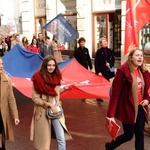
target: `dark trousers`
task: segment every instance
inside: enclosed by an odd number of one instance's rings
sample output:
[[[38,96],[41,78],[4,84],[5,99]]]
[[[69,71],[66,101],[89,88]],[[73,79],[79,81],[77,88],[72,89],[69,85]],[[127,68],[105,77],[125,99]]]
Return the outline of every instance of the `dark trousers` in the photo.
[[[138,112],[137,119],[135,124],[127,124],[123,123],[122,125],[123,127],[124,133],[116,138],[115,143],[116,147],[117,147],[122,144],[126,142],[131,140],[133,137],[135,133],[135,150],[144,150],[144,135],[145,119],[145,113],[142,107],[143,106],[139,106],[138,108]]]
[[[3,123],[1,113],[0,115],[0,135],[1,133],[4,137],[3,131],[4,133]],[[4,145],[5,141],[3,136],[2,139],[2,147],[0,147],[0,150],[5,150],[5,143]]]

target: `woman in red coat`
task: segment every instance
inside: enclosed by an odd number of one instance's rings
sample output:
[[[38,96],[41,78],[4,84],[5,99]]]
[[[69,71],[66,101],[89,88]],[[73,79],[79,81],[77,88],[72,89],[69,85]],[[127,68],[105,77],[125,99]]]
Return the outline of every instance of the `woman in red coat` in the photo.
[[[28,45],[28,50],[35,53],[39,53],[40,52],[40,48],[38,46],[37,39],[33,37],[32,41],[30,45],[29,47]]]
[[[126,142],[131,140],[132,139],[134,134],[135,134],[135,149],[138,150],[144,150],[144,131],[145,121],[147,121],[148,110],[148,106],[150,99],[150,93],[148,93],[148,92],[150,88],[150,74],[146,68],[143,62],[143,51],[142,51],[138,49],[134,49],[129,53],[128,60],[123,65],[118,68],[115,78],[112,85],[112,94],[110,98],[109,106],[107,114],[107,116],[109,120],[110,126],[111,124],[111,120],[117,119],[121,121],[123,127],[124,133],[116,138],[116,139],[109,143],[109,142],[105,144],[106,150],[113,150],[117,147]]]

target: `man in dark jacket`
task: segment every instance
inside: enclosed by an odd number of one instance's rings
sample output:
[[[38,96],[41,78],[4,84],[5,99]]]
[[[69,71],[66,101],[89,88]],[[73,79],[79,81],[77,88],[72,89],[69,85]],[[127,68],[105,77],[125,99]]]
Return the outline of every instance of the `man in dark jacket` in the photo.
[[[78,40],[79,46],[77,49],[75,49],[74,53],[74,57],[81,65],[87,69],[93,70],[91,69],[93,69],[91,59],[89,54],[89,50],[85,47],[85,44],[86,40],[82,37]]]
[[[42,46],[41,44],[41,49],[40,53],[43,58],[48,55],[54,55],[52,45],[51,47],[50,37],[47,36],[45,39],[45,42]]]

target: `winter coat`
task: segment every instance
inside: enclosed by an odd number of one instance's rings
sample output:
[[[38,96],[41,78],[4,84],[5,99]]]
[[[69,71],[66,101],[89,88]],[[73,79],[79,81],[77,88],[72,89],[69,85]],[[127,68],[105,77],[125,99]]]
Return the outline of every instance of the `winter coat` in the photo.
[[[1,134],[4,134],[5,140],[7,140],[14,141],[13,124],[13,120],[15,119],[19,119],[17,107],[15,98],[13,92],[12,84],[10,78],[5,74],[1,74],[0,77],[1,75],[1,80],[0,82],[1,86],[0,90],[1,88],[0,99],[0,107],[2,119],[4,128],[4,132]],[[3,140],[1,139],[0,139],[1,142]]]
[[[109,69],[106,65],[106,63],[107,61],[110,65],[110,67],[113,67],[115,62],[115,58],[113,54],[112,50],[106,47],[107,48],[102,48],[98,49],[95,56],[95,60],[94,65],[96,74],[101,73],[105,79],[106,78],[108,80],[113,77],[115,76],[115,74],[110,72],[109,73]],[[107,55],[106,53],[107,51]]]
[[[34,142],[35,149],[40,150],[49,150],[50,148],[51,138],[55,138],[55,136],[54,131],[50,128],[51,126],[51,120],[46,118],[46,109],[44,105],[44,101],[52,102],[53,97],[51,96],[42,94],[42,95],[37,93],[33,87],[32,94],[32,99],[35,104],[34,111],[31,124],[30,139],[31,140],[35,141]],[[65,133],[65,139],[67,140],[72,139],[72,138],[65,124],[65,119],[64,114],[59,120],[61,124],[64,129]],[[56,88],[57,92],[59,89],[57,86]]]
[[[81,65],[87,69],[89,68],[87,67],[89,67],[91,71],[92,67],[93,69],[91,59],[89,54],[89,50],[85,47],[81,48],[83,47],[77,47],[79,48],[75,49],[74,53],[74,57]]]
[[[133,124],[135,123],[138,111],[138,89],[136,80],[137,80],[135,75],[129,71],[128,63],[126,63],[124,64],[118,68],[117,72],[112,85],[112,94],[110,98],[109,106],[107,114],[108,117],[114,117],[121,121],[123,123]],[[140,72],[142,80],[142,90],[143,100],[145,99],[150,101],[150,96],[148,92],[148,91],[150,87],[150,73],[147,71],[146,71],[143,73]],[[146,113],[146,117],[148,114],[148,106],[145,106],[144,109]],[[134,85],[133,83],[134,81]]]
[[[58,40],[57,43],[54,41],[53,42],[52,40],[51,45],[53,49],[54,56],[57,62],[61,62],[62,61],[61,48],[61,44]]]

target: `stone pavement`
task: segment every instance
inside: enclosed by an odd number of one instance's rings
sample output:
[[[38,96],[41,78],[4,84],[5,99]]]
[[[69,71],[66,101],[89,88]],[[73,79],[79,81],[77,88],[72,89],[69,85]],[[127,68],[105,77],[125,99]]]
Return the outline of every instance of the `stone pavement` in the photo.
[[[73,140],[67,141],[67,150],[105,150],[104,146],[105,142],[110,141],[111,139],[107,132],[105,128],[105,116],[108,105],[108,101],[106,100],[103,102],[96,103],[98,102],[95,100],[62,100],[63,107],[66,119],[66,124],[71,134],[72,134]],[[34,150],[33,143],[33,142],[29,140],[29,136],[31,119],[33,111],[33,103],[31,99],[27,98],[15,89],[14,89],[16,100],[17,98],[17,103],[21,122],[18,126],[14,126],[15,138],[15,142],[13,142],[7,141],[7,150]],[[134,138],[133,140],[129,142],[124,144],[117,149],[115,150],[134,150]],[[150,135],[145,134],[145,150],[150,150]],[[57,150],[56,140],[53,140],[51,144],[51,150]],[[122,131],[122,127],[119,133],[119,135]]]

